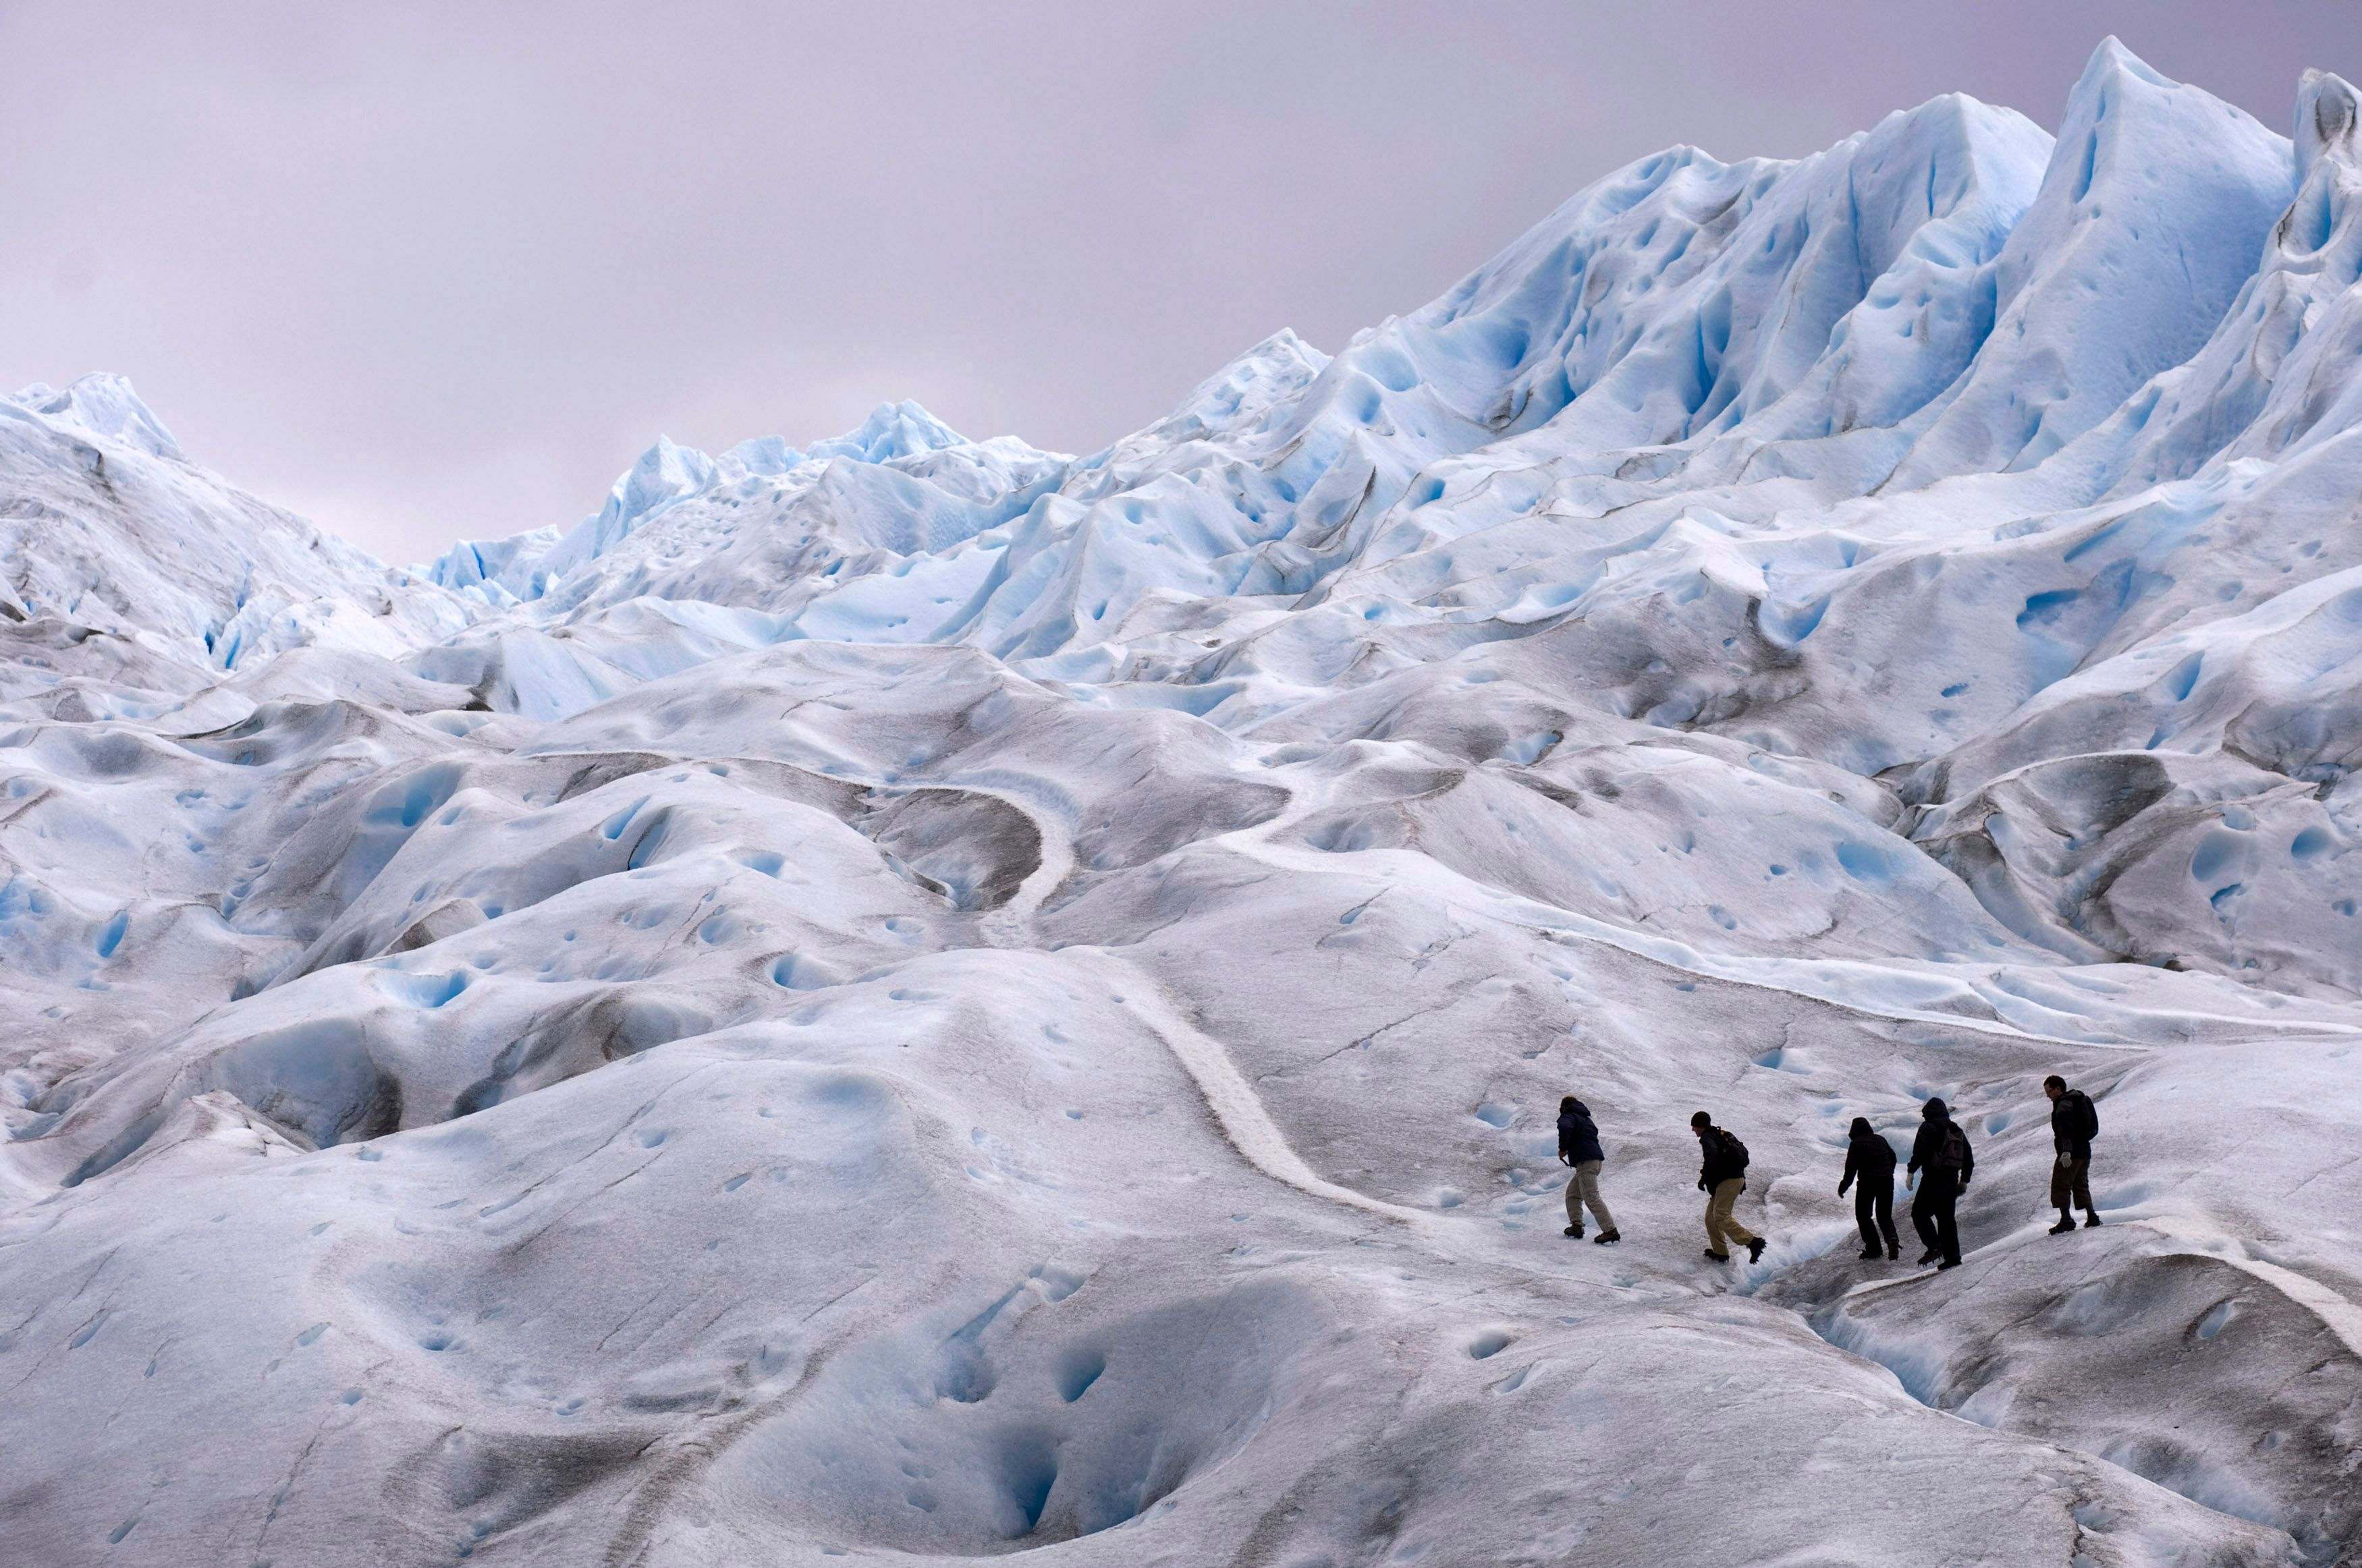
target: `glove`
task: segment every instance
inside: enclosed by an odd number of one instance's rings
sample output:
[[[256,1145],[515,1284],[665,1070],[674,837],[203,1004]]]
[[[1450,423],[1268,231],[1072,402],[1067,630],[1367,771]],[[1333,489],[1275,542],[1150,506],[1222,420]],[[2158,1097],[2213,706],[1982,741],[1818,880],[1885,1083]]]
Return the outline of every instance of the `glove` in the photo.
[[[2057,1162],[2058,1165],[2063,1168],[2070,1166],[2073,1162],[2071,1152],[2062,1150],[2058,1154]]]

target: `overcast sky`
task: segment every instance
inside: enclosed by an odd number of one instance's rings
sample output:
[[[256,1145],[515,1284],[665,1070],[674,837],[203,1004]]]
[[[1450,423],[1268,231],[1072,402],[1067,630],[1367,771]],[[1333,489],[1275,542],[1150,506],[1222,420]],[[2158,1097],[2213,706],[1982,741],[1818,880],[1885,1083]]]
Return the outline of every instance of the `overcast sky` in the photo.
[[[577,521],[657,433],[713,450],[761,433],[803,442],[850,427],[880,400],[912,396],[962,431],[1085,453],[1153,418],[1236,351],[1283,326],[1333,351],[1355,328],[1422,304],[1590,180],[1680,140],[1726,158],[1805,154],[1940,92],[1963,90],[2053,126],[2093,44],[2112,30],[2166,74],[2200,83],[2285,131],[2301,68],[2362,76],[2362,7],[2348,0],[2189,4],[1480,4],[891,5],[240,6],[0,0],[0,383],[63,382],[92,369],[127,373],[195,460],[399,563],[430,558],[452,540]]]

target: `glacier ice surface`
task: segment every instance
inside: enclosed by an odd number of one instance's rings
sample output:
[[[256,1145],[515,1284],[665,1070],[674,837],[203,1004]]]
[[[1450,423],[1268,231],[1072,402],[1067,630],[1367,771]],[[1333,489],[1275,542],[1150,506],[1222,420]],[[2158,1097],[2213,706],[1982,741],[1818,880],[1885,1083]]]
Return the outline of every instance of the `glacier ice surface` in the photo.
[[[2362,1550],[2362,1165],[2350,1154],[2362,1116],[2362,158],[2350,85],[2308,72],[2289,139],[2107,42],[2076,84],[2055,138],[2015,113],[1946,96],[1794,162],[1662,152],[1594,183],[1438,300],[1324,353],[1281,331],[1205,380],[1168,416],[1087,458],[962,436],[907,402],[831,440],[701,453],[659,439],[589,516],[392,570],[196,467],[118,378],[0,399],[0,1508],[11,1552],[35,1562],[910,1562],[1049,1550],[1063,1562],[2334,1563]],[[1940,1094],[1981,1149],[1958,1272],[1858,1264],[1836,1174],[1852,1116],[1901,1141]],[[1748,1138],[1757,1265],[1701,1259],[1687,1116],[1701,1105]],[[2048,1237],[2046,1073],[2097,1097],[2099,1230]],[[1621,1246],[1564,1240],[1552,1119],[1567,1091],[1598,1113]]]

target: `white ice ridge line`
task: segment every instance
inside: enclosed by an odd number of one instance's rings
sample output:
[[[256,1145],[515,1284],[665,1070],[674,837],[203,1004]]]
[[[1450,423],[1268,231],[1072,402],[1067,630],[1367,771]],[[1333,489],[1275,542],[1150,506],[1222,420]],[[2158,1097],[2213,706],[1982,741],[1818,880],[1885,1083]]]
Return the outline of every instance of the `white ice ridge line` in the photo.
[[[2237,1254],[2206,1253],[2268,1284],[2291,1301],[2313,1312],[2358,1360],[2362,1360],[2362,1308],[2309,1277],[2282,1266]]]
[[[1797,983],[1727,969],[1683,943],[1624,930],[1610,923],[1486,884],[1428,861],[1475,891],[1471,906],[1505,923],[1540,932],[1553,940],[1595,943],[1685,976],[1797,998],[1863,1017],[1957,1029],[2001,1040],[2057,1045],[2076,1050],[2150,1054],[2161,1048],[2154,1043],[2094,1041],[2037,1032],[2000,1021],[1903,1007],[1877,1005],[1804,984],[1805,977],[1789,977]],[[1287,818],[1231,836],[1239,852],[1280,869],[1308,872],[1337,871],[1337,862],[1365,858],[1381,861],[1402,851],[1373,850],[1348,856],[1293,848],[1275,836]],[[2292,1038],[2362,1035],[2362,1027],[2325,1020],[2285,1021],[2192,1010],[2186,1014],[2237,1030]],[[1795,966],[1832,966],[1832,962],[1915,978],[1950,978],[1968,989],[1967,980],[1933,971],[1881,964],[1870,958],[1834,960],[1794,959]]]
[[[1810,1000],[1860,1016],[1956,1028],[2002,1040],[2053,1044],[2081,1050],[2152,1053],[2161,1048],[2154,1043],[2094,1041],[2037,1032],[2006,1023],[1925,1010],[1874,1004],[1809,986],[1725,968],[1683,944],[1628,933],[1595,919],[1513,894],[1499,894],[1508,905],[1533,912],[1526,920],[1506,917],[1559,937],[1593,942],[1689,976]],[[2259,1034],[2335,1037],[2362,1033],[2356,1026],[2327,1021],[2252,1019],[2191,1009],[2185,1015]],[[1865,958],[1822,960],[1799,958],[1785,961],[1797,966],[1847,966],[1908,977],[1948,978],[1939,972],[1887,965]]]
[[[2357,1360],[2362,1360],[2362,1307],[2318,1282],[2293,1270],[2248,1256],[2235,1245],[2217,1251],[2164,1217],[2149,1217],[2123,1222],[2143,1228],[2180,1243],[2169,1254],[2213,1261],[2251,1275],[2298,1306],[2312,1312]],[[1896,1278],[1867,1282],[1852,1286],[1826,1309],[1841,1313],[1848,1303],[1933,1278],[1934,1269],[1922,1269]],[[1999,1248],[2022,1246],[2041,1233],[2038,1228],[2027,1227],[1970,1253],[1970,1257]]]
[[[2181,1254],[2211,1259],[2245,1273],[2264,1283],[2293,1303],[2313,1313],[2357,1360],[2362,1360],[2362,1309],[2341,1294],[2296,1271],[2247,1255],[2243,1244],[2233,1240],[2220,1251],[2206,1244],[2206,1239],[2193,1234],[2165,1216],[2134,1221],[2181,1243]]]
[[[984,940],[995,946],[1020,948],[1032,946],[1031,922],[1047,898],[1071,876],[1076,865],[1070,824],[1009,791],[962,785],[992,795],[1026,815],[1039,835],[1042,859],[1036,869],[1024,879],[1005,907],[979,918],[977,928]]]
[[[1124,977],[1118,988],[1125,1002],[1162,1039],[1196,1084],[1229,1141],[1238,1153],[1264,1174],[1314,1197],[1363,1210],[1391,1220],[1424,1228],[1429,1215],[1388,1203],[1321,1177],[1299,1156],[1220,1043],[1200,1032],[1167,1005],[1156,982],[1103,948],[1064,949],[1063,955],[1081,957],[1120,971]]]

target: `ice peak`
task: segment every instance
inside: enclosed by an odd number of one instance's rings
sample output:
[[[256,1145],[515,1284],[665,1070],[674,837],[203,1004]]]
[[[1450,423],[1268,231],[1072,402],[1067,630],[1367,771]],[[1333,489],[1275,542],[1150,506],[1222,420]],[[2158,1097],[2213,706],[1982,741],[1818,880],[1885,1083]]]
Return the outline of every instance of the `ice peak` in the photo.
[[[880,463],[969,443],[967,439],[940,421],[914,400],[880,403],[861,425],[844,435],[821,441],[810,447],[806,456],[816,458],[849,458],[866,462]]]
[[[667,436],[661,435],[615,483],[603,508],[602,520],[628,528],[631,523],[686,495],[697,493],[712,486],[716,476],[712,460],[701,450],[678,445]]]
[[[743,440],[723,455],[724,466],[734,465],[748,473],[773,476],[786,472],[804,460],[804,455],[778,435]]]
[[[1280,366],[1306,365],[1316,372],[1326,366],[1329,357],[1289,327],[1282,327],[1233,359],[1232,366],[1259,362]]]
[[[2127,157],[2147,162],[2183,137],[2202,142],[2211,136],[2262,129],[2248,115],[2201,89],[2170,80],[2150,67],[2112,36],[2099,45],[2069,96],[2058,135],[2051,177],[2073,180],[2073,202],[2081,203],[2109,178],[2110,166]]]
[[[2356,144],[2357,102],[2356,88],[2336,74],[2308,69],[2301,78],[2293,131],[2297,177],[2301,182],[2323,158],[2351,164],[2362,161]]]
[[[1282,328],[1252,346],[1193,389],[1152,431],[1168,440],[1233,428],[1309,385],[1330,363],[1330,358],[1289,328]]]
[[[139,398],[126,377],[111,373],[98,372],[83,375],[62,391],[37,382],[6,400],[56,425],[70,425],[91,436],[127,446],[155,457],[180,460],[182,455],[174,437]]]
[[[2156,87],[2170,89],[2182,85],[2160,74],[2112,33],[2097,45],[2069,98],[2069,118],[2072,119],[2077,103],[2098,94],[2113,82],[2127,78]]]

